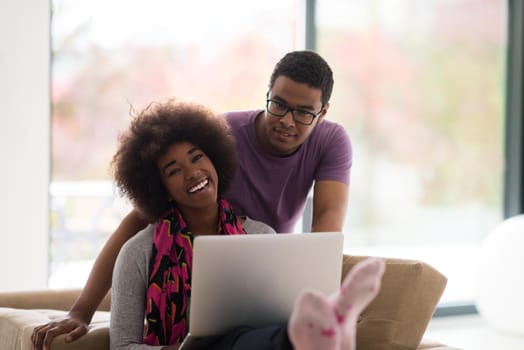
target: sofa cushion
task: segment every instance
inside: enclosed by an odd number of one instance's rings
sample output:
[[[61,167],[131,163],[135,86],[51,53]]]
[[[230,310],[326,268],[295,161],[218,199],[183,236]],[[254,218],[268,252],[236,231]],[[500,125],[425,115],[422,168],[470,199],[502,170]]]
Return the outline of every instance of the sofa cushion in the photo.
[[[381,290],[377,296],[362,314],[359,320],[357,332],[357,350],[402,350],[417,349],[420,343],[438,302],[444,291],[447,281],[446,277],[429,265],[420,261],[386,258],[386,268],[382,280]],[[343,262],[343,276],[358,262],[367,257],[345,255]]]
[[[32,350],[31,335],[34,327],[56,319],[65,315],[66,311],[58,310],[36,309],[17,309],[0,307],[0,337],[2,345],[2,349],[19,350]],[[52,350],[66,350],[109,349],[109,312],[97,311],[93,317],[93,320],[88,328],[88,334],[71,343],[65,343],[63,334],[52,341]]]
[[[6,308],[0,307],[0,329],[1,349],[18,350],[32,350],[31,338],[31,334],[34,327],[63,316],[66,312],[59,310],[43,310],[37,309],[29,310]],[[93,321],[90,325],[87,334],[74,342],[69,344],[64,342],[63,335],[56,338],[53,342],[52,350],[90,350],[95,349],[100,350],[109,349],[109,313],[97,311],[93,317]],[[444,346],[443,344],[431,341],[426,341],[419,345],[418,350],[458,350]],[[389,348],[384,345],[380,349],[405,349],[403,348],[394,346]],[[380,347],[368,346],[367,349],[378,349]],[[359,347],[358,350],[365,350],[367,347]],[[360,341],[358,346],[365,346]]]

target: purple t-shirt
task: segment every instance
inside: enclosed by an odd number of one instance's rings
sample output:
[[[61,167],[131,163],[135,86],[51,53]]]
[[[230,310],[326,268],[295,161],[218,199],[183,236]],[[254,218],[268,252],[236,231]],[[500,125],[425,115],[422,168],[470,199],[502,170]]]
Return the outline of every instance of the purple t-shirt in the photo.
[[[229,112],[225,116],[236,138],[239,161],[239,166],[235,174],[231,187],[224,196],[230,203],[238,215],[245,215],[270,225],[279,233],[291,232],[306,203],[307,196],[315,180],[334,180],[349,184],[350,170],[352,162],[352,153],[350,140],[345,130],[341,125],[324,119],[313,131],[297,151],[292,155],[285,157],[272,156],[263,150],[256,140],[255,123],[256,117],[262,110]]]

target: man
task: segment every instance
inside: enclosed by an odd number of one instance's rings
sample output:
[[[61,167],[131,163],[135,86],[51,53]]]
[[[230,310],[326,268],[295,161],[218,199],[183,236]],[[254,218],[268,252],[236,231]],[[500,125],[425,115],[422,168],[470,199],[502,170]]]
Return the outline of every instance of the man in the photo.
[[[227,113],[226,117],[236,138],[239,164],[231,190],[224,195],[239,215],[246,215],[270,225],[278,232],[291,232],[305,205],[308,194],[314,181],[312,231],[342,231],[348,198],[349,175],[351,164],[351,145],[345,130],[339,125],[325,119],[333,86],[333,73],[325,60],[313,51],[297,51],[286,54],[277,64],[270,78],[265,110]]]
[[[324,59],[313,51],[295,51],[287,54],[277,63],[271,76],[266,99],[266,109],[243,112],[232,112],[225,115],[236,139],[239,164],[230,189],[224,196],[232,205],[236,213],[269,224],[278,232],[291,232],[303,209],[309,192],[313,184],[313,217],[311,231],[342,231],[348,198],[350,169],[352,156],[349,138],[342,127],[325,119],[333,86],[332,71]],[[97,258],[85,287],[66,318],[34,328],[32,339],[36,349],[49,349],[52,339],[67,332],[66,341],[73,341],[87,332],[87,328],[97,307],[111,286],[112,271],[117,256],[123,244],[148,224],[134,209],[126,216],[107,242]]]

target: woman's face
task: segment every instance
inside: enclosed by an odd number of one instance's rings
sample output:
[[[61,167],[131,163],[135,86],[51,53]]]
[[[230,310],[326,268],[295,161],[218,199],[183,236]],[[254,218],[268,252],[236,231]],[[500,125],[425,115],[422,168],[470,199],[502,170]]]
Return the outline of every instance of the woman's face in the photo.
[[[175,201],[181,210],[188,209],[203,209],[209,206],[216,206],[217,201],[218,183],[218,176],[215,168],[212,162],[202,150],[196,146],[188,142],[179,142],[170,146],[166,153],[161,156],[157,161],[157,165],[163,182],[171,199]]]

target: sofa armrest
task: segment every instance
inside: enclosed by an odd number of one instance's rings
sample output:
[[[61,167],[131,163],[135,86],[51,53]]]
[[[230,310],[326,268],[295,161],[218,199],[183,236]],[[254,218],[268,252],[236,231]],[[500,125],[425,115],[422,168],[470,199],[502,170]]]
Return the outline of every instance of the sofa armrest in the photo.
[[[66,315],[66,311],[62,310],[32,309],[17,309],[4,307],[0,307],[0,349],[13,350],[30,350],[33,348],[31,338],[34,327],[53,321]],[[86,334],[75,341],[70,343],[66,343],[64,334],[60,335],[53,340],[51,348],[54,350],[90,350],[95,349],[104,350],[109,349],[109,327],[110,313],[103,311],[97,311],[94,315]]]
[[[419,346],[428,324],[443,293],[447,282],[447,278],[431,266],[421,261],[401,259],[385,258],[386,268],[382,280],[381,290],[377,296],[361,315],[357,328],[357,349],[390,350],[398,350],[415,349]],[[368,257],[344,255],[343,264],[343,277],[358,262]]]
[[[80,294],[81,289],[66,289],[62,290],[45,290],[33,291],[11,292],[0,292],[0,307],[23,309],[42,309],[69,310]],[[104,298],[97,310],[100,311],[110,311],[110,292]]]

